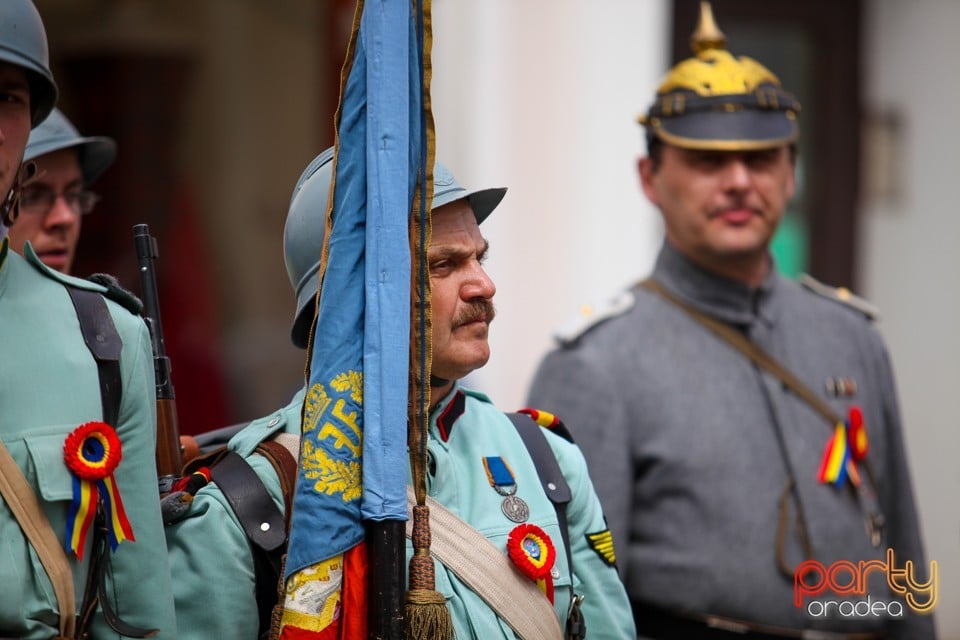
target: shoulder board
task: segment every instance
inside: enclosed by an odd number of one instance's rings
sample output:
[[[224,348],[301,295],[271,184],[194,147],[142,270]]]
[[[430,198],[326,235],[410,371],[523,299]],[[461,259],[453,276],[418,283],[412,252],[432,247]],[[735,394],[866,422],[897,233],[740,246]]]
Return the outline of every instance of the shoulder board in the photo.
[[[620,294],[599,305],[583,305],[580,309],[578,314],[568,318],[554,333],[554,337],[561,346],[570,346],[586,333],[603,322],[614,317],[621,315],[633,307],[635,300],[632,290],[626,290]]]
[[[843,304],[858,311],[871,321],[876,321],[879,316],[878,308],[862,298],[855,295],[848,289],[844,287],[835,287],[825,284],[806,274],[802,274],[799,280],[800,284],[809,291],[829,299]]]
[[[29,243],[25,245],[23,255],[26,261],[44,276],[71,287],[93,291],[100,293],[109,299],[121,305],[135,315],[139,315],[142,305],[137,297],[119,285],[114,277],[103,274],[96,274],[89,279],[84,279],[65,274],[50,268],[41,261]]]

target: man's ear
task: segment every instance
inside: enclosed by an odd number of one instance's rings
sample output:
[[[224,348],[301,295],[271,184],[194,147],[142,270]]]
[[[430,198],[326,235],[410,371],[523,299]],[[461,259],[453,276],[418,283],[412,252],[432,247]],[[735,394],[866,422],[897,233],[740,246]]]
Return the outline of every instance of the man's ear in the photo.
[[[653,160],[648,156],[639,158],[637,164],[639,180],[643,191],[648,200],[654,205],[659,206],[659,200],[656,188],[654,183],[656,179],[656,173]]]

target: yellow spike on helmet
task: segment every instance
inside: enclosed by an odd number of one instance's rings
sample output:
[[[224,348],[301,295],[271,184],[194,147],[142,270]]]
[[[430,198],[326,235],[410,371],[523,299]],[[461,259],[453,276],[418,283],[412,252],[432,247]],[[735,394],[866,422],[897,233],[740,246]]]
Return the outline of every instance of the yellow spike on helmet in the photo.
[[[716,25],[710,4],[704,0],[701,4],[699,23],[691,37],[691,47],[696,55],[675,65],[660,84],[654,104],[637,119],[646,129],[648,140],[658,138],[671,145],[694,149],[739,150],[771,148],[794,142],[798,136],[797,116],[801,107],[793,96],[782,89],[778,78],[762,64],[746,56],[736,57],[726,50],[726,38]]]

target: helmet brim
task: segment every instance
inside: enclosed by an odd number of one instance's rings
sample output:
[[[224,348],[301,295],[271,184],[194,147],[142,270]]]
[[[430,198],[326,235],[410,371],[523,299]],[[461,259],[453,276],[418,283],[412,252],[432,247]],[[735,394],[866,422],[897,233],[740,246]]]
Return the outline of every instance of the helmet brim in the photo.
[[[33,145],[28,145],[24,155],[24,161],[33,160],[49,153],[65,149],[76,148],[78,153],[78,159],[85,184],[89,185],[107,169],[115,160],[117,151],[117,146],[115,141],[109,137],[99,136],[79,137],[64,131],[64,135],[45,140],[41,143]]]
[[[692,112],[668,117],[651,117],[647,125],[651,133],[666,143],[680,148],[724,151],[755,150],[774,148],[795,142],[799,134],[796,115],[788,111],[776,110],[743,109],[730,112],[721,110]]]

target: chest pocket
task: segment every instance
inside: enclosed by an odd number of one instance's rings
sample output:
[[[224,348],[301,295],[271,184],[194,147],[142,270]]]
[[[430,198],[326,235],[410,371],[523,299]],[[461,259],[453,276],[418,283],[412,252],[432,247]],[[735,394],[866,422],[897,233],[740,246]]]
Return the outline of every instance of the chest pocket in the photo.
[[[5,605],[0,615],[0,636],[11,632],[16,637],[56,630],[58,623],[56,595],[41,562],[12,515],[0,523],[0,600]],[[56,427],[38,427],[36,431],[47,432],[39,435],[33,434],[6,444],[36,494],[42,508],[59,540],[63,540],[68,501],[72,500],[72,478],[63,460],[63,446],[65,435],[70,430],[69,426]]]
[[[53,433],[46,435],[29,436],[24,439],[32,464],[39,496],[46,502],[54,502],[72,499],[72,488],[73,478],[64,461],[64,454],[63,450],[65,435],[61,433]]]

